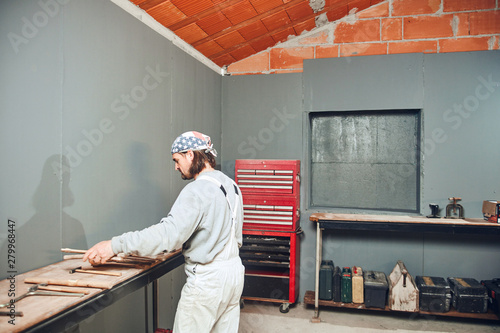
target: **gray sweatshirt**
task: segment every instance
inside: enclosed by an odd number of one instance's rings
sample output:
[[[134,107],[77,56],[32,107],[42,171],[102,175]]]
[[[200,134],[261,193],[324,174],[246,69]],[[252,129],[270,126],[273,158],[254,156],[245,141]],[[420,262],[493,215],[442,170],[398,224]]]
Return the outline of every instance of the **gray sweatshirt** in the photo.
[[[222,250],[229,239],[231,228],[231,211],[223,193],[217,185],[208,180],[198,179],[185,186],[174,203],[167,217],[162,218],[160,222],[140,231],[128,232],[112,238],[112,248],[114,253],[137,254],[143,256],[159,254],[163,251],[171,251],[182,247],[186,263],[191,264],[199,263],[203,264],[211,262],[218,253]],[[231,207],[235,208],[235,193],[232,180],[220,171],[202,172],[202,174],[217,179],[224,187],[231,203]],[[243,208],[241,192],[239,192],[236,225],[236,237],[240,247],[242,243],[242,234]]]

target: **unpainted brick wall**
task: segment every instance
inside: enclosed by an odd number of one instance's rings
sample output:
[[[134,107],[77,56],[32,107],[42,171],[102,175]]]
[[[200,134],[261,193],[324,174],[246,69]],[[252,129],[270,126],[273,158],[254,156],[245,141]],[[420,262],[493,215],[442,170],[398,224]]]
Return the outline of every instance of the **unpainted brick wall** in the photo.
[[[494,50],[500,49],[500,6],[496,0],[386,0],[365,10],[347,16],[305,33],[300,36],[228,66],[228,73],[232,75],[261,74],[274,74],[296,72],[302,72],[304,59],[312,59],[366,55],[409,53],[437,53]]]

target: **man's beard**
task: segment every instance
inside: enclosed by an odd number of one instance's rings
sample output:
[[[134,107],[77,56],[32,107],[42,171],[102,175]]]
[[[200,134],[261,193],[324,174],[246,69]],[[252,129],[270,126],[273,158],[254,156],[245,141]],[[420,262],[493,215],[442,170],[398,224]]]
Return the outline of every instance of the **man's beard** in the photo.
[[[181,176],[181,178],[184,180],[190,180],[194,178],[190,172],[188,170],[188,174],[186,174],[181,171],[180,170]]]

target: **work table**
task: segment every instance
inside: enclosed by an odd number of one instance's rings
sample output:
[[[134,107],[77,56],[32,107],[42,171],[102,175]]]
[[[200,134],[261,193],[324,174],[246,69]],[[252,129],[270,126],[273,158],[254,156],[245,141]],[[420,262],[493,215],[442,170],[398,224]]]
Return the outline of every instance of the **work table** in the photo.
[[[489,222],[482,219],[429,218],[421,216],[368,215],[363,214],[312,213],[309,218],[311,222],[316,223],[316,263],[315,290],[313,294],[311,291],[306,292],[305,301],[306,304],[314,304],[315,308],[313,322],[319,322],[319,274],[322,257],[322,234],[323,230],[347,230],[370,231],[405,232],[459,234],[500,235],[500,224]],[[333,304],[333,302],[320,302],[323,303]],[[490,319],[489,315],[485,315],[486,319]],[[475,314],[476,318],[482,316]]]
[[[121,276],[100,275],[76,272],[70,275],[69,271],[83,264],[81,259],[70,259],[59,262],[0,281],[0,304],[4,304],[17,297],[28,292],[28,289],[37,284],[25,283],[25,280],[64,280],[75,286],[70,289],[78,288],[88,293],[83,296],[28,296],[15,303],[15,311],[22,312],[24,316],[17,316],[13,318],[6,316],[0,316],[0,332],[59,332],[89,317],[134,291],[146,286],[180,265],[185,261],[179,251],[156,257],[158,261],[151,265],[139,268],[111,266],[104,269],[108,272],[121,273]],[[99,288],[81,287],[85,285],[101,286]],[[153,300],[153,316],[156,312],[155,300]],[[4,312],[11,309],[5,307],[0,310]],[[9,294],[13,290],[15,296]]]

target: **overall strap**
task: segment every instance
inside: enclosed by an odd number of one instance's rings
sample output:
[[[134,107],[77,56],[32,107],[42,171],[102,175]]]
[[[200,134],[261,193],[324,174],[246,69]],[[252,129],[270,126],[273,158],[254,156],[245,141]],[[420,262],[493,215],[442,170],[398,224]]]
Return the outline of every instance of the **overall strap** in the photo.
[[[224,187],[221,182],[214,178],[209,176],[203,175],[199,175],[196,180],[206,180],[211,182],[218,186],[223,193],[229,206],[230,210],[232,214],[232,220],[233,226],[236,222],[237,210],[239,203],[239,193],[238,188],[234,182],[233,181],[233,186],[235,193],[235,205],[234,209],[233,209],[225,188]]]

